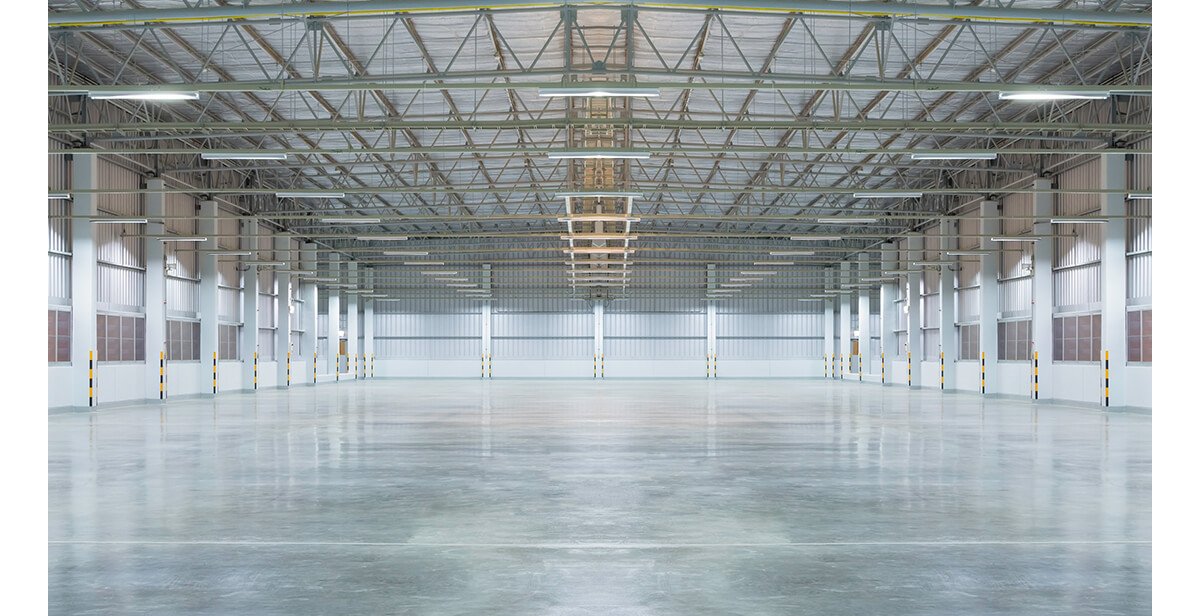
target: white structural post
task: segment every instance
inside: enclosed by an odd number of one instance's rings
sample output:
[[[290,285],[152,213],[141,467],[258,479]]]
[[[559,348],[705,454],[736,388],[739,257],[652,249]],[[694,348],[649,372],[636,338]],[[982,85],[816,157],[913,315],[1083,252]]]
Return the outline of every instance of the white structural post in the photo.
[[[374,314],[375,304],[374,300],[370,298],[364,298],[363,313],[363,353],[364,361],[363,372],[364,378],[373,376],[372,369],[375,352],[375,342],[374,338],[375,322]],[[366,285],[370,292],[374,293],[374,270],[369,268],[364,273]]]
[[[165,375],[160,374],[160,370],[165,364],[165,308],[164,245],[157,237],[165,234],[165,225],[163,221],[165,214],[165,182],[159,178],[146,180],[145,213],[147,219],[145,245],[145,323],[146,399],[166,399]]]
[[[986,200],[981,203],[979,210],[981,219],[979,225],[981,237],[980,248],[989,251],[980,257],[979,326],[980,371],[979,392],[983,394],[994,392],[995,388],[987,386],[987,374],[990,368],[994,375],[998,359],[998,315],[999,311],[998,272],[999,256],[995,250],[995,243],[989,239],[999,233],[999,202],[994,200]]]
[[[955,389],[956,385],[955,361],[957,357],[957,344],[955,324],[955,287],[956,269],[942,268],[939,280],[940,319],[939,324],[940,352],[939,359],[942,363],[942,387],[947,391]],[[940,222],[939,232],[941,236],[940,247],[943,254],[957,248],[958,222],[952,219],[946,219]]]
[[[604,315],[604,306],[602,301],[597,300],[593,302],[593,319],[594,341],[594,378],[599,377],[604,377],[602,373],[597,372],[597,362],[601,361],[604,353],[603,343],[604,333],[603,329]]]
[[[1041,238],[1033,245],[1033,281],[1032,340],[1037,359],[1037,378],[1034,393],[1036,399],[1041,400],[1052,398],[1053,378],[1053,271],[1054,243],[1052,226],[1049,221],[1054,214],[1054,194],[1047,192],[1034,193],[1034,220],[1033,233]],[[1034,188],[1040,191],[1052,189],[1052,181],[1046,178],[1034,180]]]
[[[218,350],[218,284],[217,257],[210,252],[218,249],[217,202],[212,200],[199,201],[197,227],[198,233],[207,239],[199,245],[200,250],[197,256],[200,271],[199,294],[200,338],[200,358],[206,377],[204,381],[211,380],[210,392],[215,395],[218,390],[215,362],[216,354]]]
[[[717,279],[716,264],[706,264],[706,275],[707,291],[710,296],[706,304],[706,317],[705,321],[706,333],[706,358],[708,366],[706,378],[710,375],[713,379],[717,377],[717,353],[716,330],[716,304],[712,296],[717,288]]]
[[[71,369],[72,381],[70,385],[72,405],[79,407],[95,406],[97,400],[97,385],[94,371],[97,364],[96,279],[96,249],[91,218],[98,214],[98,197],[95,193],[75,192],[71,206],[71,302],[72,306],[71,325]],[[97,154],[75,153],[72,164],[72,187],[77,190],[97,189],[98,172]]]
[[[906,267],[909,271],[906,282],[908,313],[906,318],[908,346],[905,359],[910,361],[911,376],[905,375],[912,387],[921,387],[922,383],[921,363],[924,351],[921,324],[922,303],[921,298],[921,288],[923,277],[923,269],[915,268],[909,263],[923,260],[923,237],[916,235],[905,238],[907,251],[906,256]]]
[[[480,311],[481,319],[481,378],[491,378],[492,374],[491,368],[492,354],[492,301],[489,299],[484,301]],[[491,290],[492,273],[490,264],[484,264],[482,268],[484,288]]]
[[[336,375],[339,369],[340,331],[340,293],[337,287],[330,285],[327,291],[327,351],[326,366],[328,375]],[[341,270],[339,257],[338,253],[330,253],[328,257],[329,261],[330,277],[336,279],[340,277]]]
[[[851,317],[852,305],[850,293],[839,293],[844,290],[843,285],[849,281],[851,273],[851,263],[844,261],[839,264],[838,283],[830,289],[838,289],[839,315],[839,378],[845,379],[847,373],[851,367],[852,337],[853,339]]]
[[[276,272],[276,333],[275,346],[276,368],[276,387],[290,387],[291,333],[291,307],[292,273]],[[285,269],[295,269],[291,253],[292,239],[286,236],[275,236],[274,241],[276,259],[285,262]]]
[[[897,345],[894,329],[897,318],[895,312],[895,303],[897,287],[894,279],[880,283],[880,329],[882,362],[881,367],[882,374],[881,379],[886,380],[892,371],[887,364],[895,358]],[[889,242],[881,244],[880,271],[892,271],[897,269],[897,251],[895,242]]]
[[[246,265],[242,273],[242,332],[241,341],[242,381],[244,389],[257,390],[257,378],[259,326],[258,301],[259,293],[259,284],[258,265]],[[242,247],[256,253],[259,246],[259,225],[256,220],[246,219],[241,222]]]
[[[1124,154],[1101,154],[1101,181],[1103,189],[1121,192],[1101,194],[1101,215],[1107,217],[1108,223],[1104,225],[1101,286],[1103,291],[1101,333],[1102,405],[1114,407],[1126,406],[1127,381],[1126,376],[1127,348],[1127,288],[1125,194],[1127,189]]]
[[[305,310],[303,315],[297,315],[302,318],[303,330],[300,347],[296,352],[306,368],[303,375],[296,375],[295,381],[313,384],[315,380],[316,368],[316,356],[318,348],[318,306],[317,287],[315,282],[302,282],[300,286],[300,294],[304,302]],[[300,270],[317,271],[316,260],[317,245],[312,242],[303,242],[301,252]]]
[[[359,346],[358,341],[359,335],[359,293],[349,293],[347,299],[347,323],[346,327],[347,353],[349,360],[349,369],[354,379],[359,378]],[[358,264],[353,262],[346,263],[347,271],[347,282],[354,285],[355,289],[360,289],[359,281]]]
[[[859,330],[859,362],[860,380],[868,373],[867,366],[870,366],[874,359],[871,355],[871,327],[870,294],[868,287],[859,287],[858,300]],[[858,279],[854,282],[861,283],[861,278],[868,277],[870,265],[868,253],[861,253],[858,259]]]
[[[836,298],[828,298],[824,301],[823,334],[823,350],[826,366],[826,377],[831,378],[837,378],[837,350],[835,344],[835,330],[836,326],[835,307]],[[824,272],[824,289],[832,289],[832,268],[826,268]]]

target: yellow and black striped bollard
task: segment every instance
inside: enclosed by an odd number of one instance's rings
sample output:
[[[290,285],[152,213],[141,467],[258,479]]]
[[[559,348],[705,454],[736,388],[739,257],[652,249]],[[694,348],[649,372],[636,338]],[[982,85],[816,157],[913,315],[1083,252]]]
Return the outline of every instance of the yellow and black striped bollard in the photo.
[[[907,385],[911,387],[912,385],[912,371],[911,350],[907,354]]]
[[[290,358],[291,354],[289,350],[286,355],[286,385],[290,387]]]
[[[215,395],[217,392],[217,382],[218,378],[217,365],[217,353],[213,351],[212,360],[212,393]]]
[[[489,352],[488,357],[488,379],[492,378],[492,356]]]
[[[940,388],[944,391],[945,381],[945,356],[944,351],[940,353]]]
[[[1104,401],[1105,407],[1109,407],[1110,401],[1110,374],[1109,370],[1110,366],[1110,357],[1109,352],[1106,349],[1104,359]]]
[[[317,384],[317,354],[318,353],[314,352],[313,357],[313,384]]]
[[[88,397],[89,407],[94,407],[94,351],[89,350],[88,369]]]
[[[1033,357],[1033,396],[1034,400],[1038,400],[1039,396],[1039,359],[1038,352],[1035,351]]]
[[[597,378],[598,372],[598,357],[595,353],[593,356],[593,379]]]
[[[980,385],[980,393],[985,395],[986,391],[986,353],[981,351],[980,358],[980,366],[981,370]]]
[[[160,401],[165,400],[165,356],[164,352],[160,351],[159,362],[159,387]]]
[[[600,358],[601,364],[601,378],[604,378],[604,354],[601,354]]]
[[[882,351],[880,355],[881,359],[881,384],[886,384],[886,364],[885,353]]]
[[[255,351],[253,354],[252,364],[253,372],[253,389],[257,391],[258,381],[258,353]]]

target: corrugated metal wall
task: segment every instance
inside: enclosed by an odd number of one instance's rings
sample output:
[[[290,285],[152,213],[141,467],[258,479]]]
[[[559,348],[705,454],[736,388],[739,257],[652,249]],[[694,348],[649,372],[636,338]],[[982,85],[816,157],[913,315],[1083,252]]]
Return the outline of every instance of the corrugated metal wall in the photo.
[[[606,357],[614,359],[702,359],[705,355],[706,346],[705,303],[699,299],[665,298],[641,298],[613,302],[606,308],[604,329]]]
[[[582,300],[562,299],[509,299],[495,302],[492,308],[492,353],[494,358],[517,359],[591,359],[593,355],[594,319],[590,303]]]
[[[482,330],[481,315],[482,305],[481,301],[450,299],[413,299],[375,303],[375,333],[377,357],[381,359],[420,359],[429,360],[476,359],[480,357]]]
[[[1127,220],[1127,299],[1130,306],[1146,307],[1151,305],[1152,291],[1152,220],[1148,218],[1152,213],[1152,203],[1148,200],[1129,200],[1126,212],[1132,217]],[[1150,192],[1152,188],[1151,156],[1134,156],[1128,167],[1128,184],[1131,191],[1142,192]],[[1147,148],[1151,146],[1148,140],[1138,146]]]
[[[65,218],[50,218],[48,222],[48,287],[49,305],[57,307],[69,307],[71,290],[70,267],[71,238],[69,220]],[[48,155],[48,187],[50,192],[65,192],[71,189],[70,163],[63,154]],[[70,215],[70,202],[65,200],[48,201],[48,216],[53,217],[60,216],[64,217]],[[62,145],[52,140],[48,143],[51,149]]]
[[[142,225],[126,224],[99,224],[92,227],[96,245],[96,294],[97,308],[104,311],[144,312],[145,260],[144,240],[140,237],[143,229]],[[97,163],[99,186],[136,191],[141,188],[141,175],[104,158]],[[143,214],[141,194],[102,194],[98,196],[98,209],[103,214],[118,216],[138,216]]]
[[[1065,312],[1098,310],[1102,301],[1101,272],[1100,262],[1103,248],[1103,237],[1104,227],[1100,225],[1066,225],[1053,225],[1055,246],[1054,279],[1054,305],[1056,311]],[[1101,168],[1099,160],[1094,160],[1058,175],[1058,187],[1068,189],[1082,189],[1100,187],[1101,177]],[[1099,211],[1100,203],[1098,194],[1055,194],[1055,210],[1057,214],[1072,216],[1093,214]]]
[[[717,350],[720,358],[727,360],[775,360],[823,357],[823,308],[820,303],[789,300],[747,300],[737,299],[717,302],[716,319]]]
[[[1034,242],[1000,243],[998,298],[1001,318],[1009,318],[1030,316],[1032,311],[1032,270]],[[1032,194],[1016,194],[1006,196],[1002,202],[1002,219],[1000,223],[1001,234],[1007,236],[1027,234],[1033,230],[1034,197]]]

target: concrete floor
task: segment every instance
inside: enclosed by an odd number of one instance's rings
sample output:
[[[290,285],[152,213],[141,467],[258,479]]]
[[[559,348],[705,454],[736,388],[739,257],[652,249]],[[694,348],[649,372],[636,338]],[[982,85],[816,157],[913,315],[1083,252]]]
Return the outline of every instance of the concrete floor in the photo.
[[[303,387],[81,413],[52,414],[49,419],[49,598],[51,614],[461,614],[582,615],[815,614],[1148,614],[1150,610],[1150,417],[925,391],[826,381],[376,381]]]

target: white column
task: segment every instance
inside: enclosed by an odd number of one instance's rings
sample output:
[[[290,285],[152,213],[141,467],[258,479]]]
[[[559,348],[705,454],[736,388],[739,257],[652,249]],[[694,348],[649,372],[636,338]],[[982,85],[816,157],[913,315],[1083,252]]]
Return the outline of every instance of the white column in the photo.
[[[598,300],[593,302],[593,319],[594,341],[594,363],[599,362],[603,354],[603,334],[604,306],[602,302]],[[594,370],[594,376],[601,376],[598,372]]]
[[[337,287],[330,286],[327,291],[327,348],[326,367],[328,375],[335,375],[338,370],[338,356],[340,348],[340,293]],[[328,257],[329,262],[330,278],[340,279],[341,266],[338,253],[330,253]]]
[[[1126,375],[1127,349],[1127,287],[1125,195],[1127,189],[1124,154],[1101,154],[1101,188],[1121,191],[1117,193],[1101,195],[1101,215],[1109,217],[1109,222],[1104,226],[1102,264],[1102,278],[1101,369],[1104,369],[1104,353],[1108,351],[1109,407],[1121,407],[1126,405],[1127,380]]]
[[[896,337],[893,329],[897,318],[895,312],[896,286],[894,279],[880,283],[880,322],[881,348],[883,355],[883,375],[890,380],[895,380],[890,364],[896,357]],[[880,263],[881,276],[887,276],[881,273],[897,269],[897,256],[896,245],[893,241],[881,244]]]
[[[481,345],[481,378],[491,378],[491,363],[493,351],[492,346],[492,300],[485,300],[481,308],[481,330],[482,334]],[[491,289],[491,264],[483,264],[483,288]]]
[[[360,351],[358,342],[359,324],[359,293],[350,293],[347,298],[347,324],[346,328],[347,348],[347,354],[349,358],[349,370],[352,378],[357,379],[359,375],[361,361],[358,358]],[[346,263],[347,271],[347,281],[355,286],[355,288],[359,288],[358,264],[353,262]]]
[[[872,361],[870,346],[871,341],[870,330],[871,326],[870,293],[867,287],[859,287],[858,302],[859,326],[859,363],[860,378],[870,372],[865,368],[871,365]],[[862,278],[870,276],[869,271],[870,267],[869,256],[866,252],[859,255],[858,268],[858,277],[852,282],[861,283]]]
[[[836,298],[829,298],[824,301],[823,331],[823,354],[828,368],[827,373],[829,378],[837,378],[837,350],[835,344],[835,330],[836,326],[835,307]],[[823,273],[824,284],[823,290],[834,288],[833,283],[832,268],[826,268]]]
[[[256,390],[255,375],[256,355],[260,352],[258,348],[259,320],[258,308],[259,282],[258,265],[245,265],[242,274],[242,323],[241,348],[242,376],[243,389]],[[252,252],[250,259],[257,259],[257,250],[259,246],[259,224],[255,219],[241,220],[242,248]]]
[[[908,352],[911,358],[911,387],[918,387],[922,386],[921,369],[921,363],[923,356],[923,338],[921,328],[921,298],[920,293],[923,275],[923,269],[912,267],[911,262],[923,260],[923,236],[911,236],[905,239],[907,249],[905,262],[905,269],[910,270],[906,282],[906,288],[908,308],[907,323]]]
[[[998,271],[999,257],[995,250],[995,242],[990,241],[990,237],[999,234],[999,201],[985,200],[980,205],[980,217],[981,249],[991,251],[980,258],[980,332],[979,336],[981,359],[981,381],[979,391],[986,394],[994,393],[995,387],[985,387],[987,373],[996,374],[995,368],[998,361],[997,328],[999,308],[998,285]]]
[[[1033,348],[1038,356],[1038,401],[1052,399],[1053,377],[1053,272],[1054,246],[1052,226],[1049,222],[1054,213],[1054,195],[1050,193],[1034,193],[1034,214],[1036,222],[1033,227],[1033,233],[1041,238],[1033,246],[1033,295],[1032,328]],[[1050,190],[1053,182],[1047,178],[1034,180],[1034,188],[1038,190]]]
[[[146,259],[145,284],[145,323],[146,399],[156,399],[160,398],[160,353],[165,359],[165,308],[164,245],[157,237],[147,237],[144,242]],[[145,232],[147,236],[161,236],[166,233],[163,218],[165,211],[164,181],[159,178],[146,180],[145,212],[148,222]]]
[[[839,378],[846,379],[850,369],[850,358],[852,347],[852,310],[851,293],[839,293],[838,297],[839,307]],[[832,289],[844,290],[843,285],[849,281],[851,273],[851,263],[844,261],[839,264],[837,283]]]
[[[218,349],[218,286],[217,257],[210,252],[218,249],[217,202],[212,200],[200,201],[197,225],[198,234],[208,239],[199,245],[198,259],[200,272],[199,293],[200,340],[200,360],[203,367],[204,381],[208,386],[204,390],[215,394],[217,389],[214,384],[213,367],[214,356]]]
[[[275,346],[276,368],[276,387],[287,388],[290,384],[290,353],[292,352],[290,336],[291,329],[291,294],[293,275],[288,273],[276,272],[276,331]],[[295,269],[292,251],[292,239],[286,236],[275,236],[274,243],[276,260],[284,261],[285,265],[282,269]]]
[[[956,271],[949,268],[942,268],[939,281],[940,320],[939,324],[940,352],[944,358],[944,390],[949,391],[956,387],[956,376],[955,361],[957,357],[955,321],[955,285]],[[945,218],[940,224],[941,239],[940,244],[943,253],[957,248],[958,221]]]
[[[363,373],[364,377],[371,377],[371,368],[375,352],[375,343],[374,339],[375,321],[374,313],[375,303],[372,298],[365,298],[363,309],[363,349],[362,353],[364,357]],[[374,269],[368,269],[364,272],[368,289],[374,293]]]
[[[96,301],[96,250],[92,220],[83,217],[95,217],[98,213],[98,196],[91,193],[74,192],[71,207],[71,299],[72,307],[71,324],[71,371],[72,381],[69,385],[73,406],[84,407],[94,404],[99,384],[95,380],[92,371],[97,360]],[[72,161],[72,187],[76,191],[98,188],[97,154],[74,153]]]
[[[717,375],[716,311],[716,302],[710,299],[706,303],[706,359],[709,363],[710,369],[709,374],[715,379]],[[717,279],[716,264],[706,264],[707,289],[710,294],[717,288]]]
[[[300,287],[300,293],[304,301],[305,311],[302,316],[304,333],[301,338],[301,347],[297,352],[305,367],[304,375],[295,375],[293,380],[299,383],[313,384],[316,367],[316,355],[318,347],[318,300],[316,282],[303,282]],[[316,244],[311,242],[302,243],[301,270],[317,271],[316,260]]]

